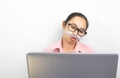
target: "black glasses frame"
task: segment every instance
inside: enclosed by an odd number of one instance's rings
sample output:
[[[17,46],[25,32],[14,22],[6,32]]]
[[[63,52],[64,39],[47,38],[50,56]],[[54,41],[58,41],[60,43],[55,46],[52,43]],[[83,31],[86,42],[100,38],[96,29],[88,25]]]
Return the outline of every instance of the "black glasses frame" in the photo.
[[[80,36],[83,36],[87,34],[87,32],[82,28],[78,29],[80,28],[77,28],[77,25],[73,23],[68,23],[68,27],[69,31],[74,32],[77,30],[77,34]],[[70,30],[70,26],[71,26],[74,25],[75,27],[74,31]],[[78,34],[82,32],[83,31],[84,31],[84,34],[82,35]],[[82,30],[82,31],[81,31],[81,30]]]

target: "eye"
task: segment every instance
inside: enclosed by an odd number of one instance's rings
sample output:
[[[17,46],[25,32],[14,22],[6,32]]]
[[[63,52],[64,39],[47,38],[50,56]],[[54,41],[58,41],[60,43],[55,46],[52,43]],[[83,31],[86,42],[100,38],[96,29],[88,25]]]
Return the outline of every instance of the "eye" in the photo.
[[[76,31],[76,25],[71,23],[68,23],[68,29],[73,32]]]
[[[85,30],[83,29],[79,29],[79,33],[85,34]]]
[[[72,30],[73,29],[75,29],[77,28],[73,25],[71,25]]]
[[[71,26],[70,22],[69,24],[68,22],[68,26]]]
[[[83,30],[79,30],[79,33],[84,33],[84,31]]]

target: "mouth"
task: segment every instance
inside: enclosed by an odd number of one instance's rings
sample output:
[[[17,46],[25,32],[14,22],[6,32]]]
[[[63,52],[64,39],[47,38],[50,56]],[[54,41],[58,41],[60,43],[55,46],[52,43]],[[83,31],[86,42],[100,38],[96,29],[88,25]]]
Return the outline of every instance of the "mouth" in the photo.
[[[73,41],[78,39],[74,37],[71,37],[71,41],[72,39]]]

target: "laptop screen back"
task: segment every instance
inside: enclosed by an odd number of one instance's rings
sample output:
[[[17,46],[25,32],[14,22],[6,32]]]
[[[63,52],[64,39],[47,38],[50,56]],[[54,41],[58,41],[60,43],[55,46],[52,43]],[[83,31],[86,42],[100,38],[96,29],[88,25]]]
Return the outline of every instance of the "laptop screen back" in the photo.
[[[27,58],[28,70],[29,78],[116,78],[117,65],[118,59],[118,55],[116,54],[62,54],[56,53],[58,54],[52,53],[29,53],[28,55],[27,53]]]

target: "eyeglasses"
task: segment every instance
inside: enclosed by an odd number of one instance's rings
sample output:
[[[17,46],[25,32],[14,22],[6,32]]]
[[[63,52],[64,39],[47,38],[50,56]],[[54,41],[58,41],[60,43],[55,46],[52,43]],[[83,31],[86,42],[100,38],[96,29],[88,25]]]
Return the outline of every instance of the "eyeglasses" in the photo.
[[[72,23],[68,23],[67,26],[68,24],[68,30],[72,32],[75,32],[77,29],[77,34],[82,37],[88,33],[85,31],[86,30],[82,28],[78,29],[76,24]]]

